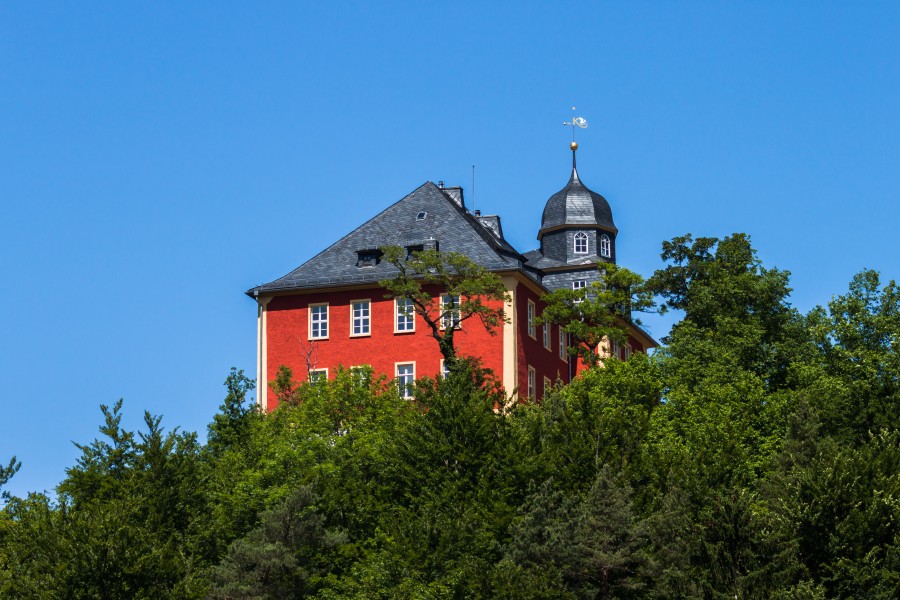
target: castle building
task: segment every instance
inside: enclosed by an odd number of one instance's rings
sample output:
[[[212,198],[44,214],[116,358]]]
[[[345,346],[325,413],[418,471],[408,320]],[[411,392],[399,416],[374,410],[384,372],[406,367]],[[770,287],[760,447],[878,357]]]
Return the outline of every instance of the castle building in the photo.
[[[281,365],[291,368],[297,379],[333,378],[336,369],[370,365],[375,372],[396,378],[403,393],[410,393],[412,381],[422,376],[440,376],[444,371],[442,356],[429,328],[419,316],[411,315],[402,299],[387,299],[379,282],[397,274],[394,266],[381,259],[381,247],[400,246],[411,252],[424,249],[458,252],[501,277],[511,300],[503,307],[508,321],[492,333],[475,319],[467,321],[453,335],[458,354],[477,357],[498,376],[508,394],[540,399],[558,379],[568,383],[583,366],[567,352],[567,338],[558,325],[539,325],[534,322],[544,308],[541,297],[549,291],[562,288],[580,289],[599,279],[598,263],[615,263],[617,230],[608,201],[582,184],[575,163],[577,144],[572,143],[573,163],[569,183],[546,201],[538,234],[540,248],[521,254],[504,237],[499,215],[485,215],[467,210],[462,188],[425,183],[283,277],[246,291],[258,304],[258,401],[265,410],[273,410],[277,403],[268,387]],[[630,327],[628,342],[607,350],[621,357],[656,346],[656,342],[638,327]]]

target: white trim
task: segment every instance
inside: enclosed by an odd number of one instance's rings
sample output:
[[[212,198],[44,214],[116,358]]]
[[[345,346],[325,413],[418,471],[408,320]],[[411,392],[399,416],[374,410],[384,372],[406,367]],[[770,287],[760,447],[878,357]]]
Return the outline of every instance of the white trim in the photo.
[[[536,327],[534,321],[536,314],[536,307],[534,301],[528,298],[527,303],[527,310],[526,314],[527,318],[527,332],[528,336],[537,341],[536,332]]]
[[[328,368],[317,368],[313,369],[310,369],[308,373],[308,383],[314,383],[320,380],[314,379],[312,375],[322,373],[324,374],[324,380],[327,381],[328,379]]]
[[[319,303],[309,303],[307,309],[308,331],[308,340],[328,340],[331,332],[330,327],[330,304],[327,302],[321,302]],[[326,336],[313,337],[313,313],[312,308],[321,306],[326,306],[325,317]]]
[[[535,368],[529,365],[527,368],[527,397],[533,401],[536,397],[536,373]]]
[[[451,294],[441,294],[440,299],[440,310],[441,314],[440,323],[440,330],[446,330],[446,320],[453,320],[453,312],[457,313],[456,314],[454,329],[461,329],[460,313],[459,311],[460,299],[459,295]],[[455,305],[456,303],[456,309],[448,315],[444,315],[445,308],[446,304],[445,299],[451,297],[456,298]]]
[[[609,236],[604,233],[600,236],[599,241],[600,250],[599,255],[605,258],[611,258],[611,240]]]
[[[267,356],[267,311],[266,307],[273,297],[257,298],[258,308],[257,355],[257,377],[256,382],[257,388],[257,403],[263,411],[268,411],[268,405]]]
[[[559,351],[558,355],[561,360],[568,362],[567,341],[567,337],[563,327],[561,325],[559,328],[559,340],[558,338],[559,346]]]
[[[441,359],[439,364],[440,368],[439,377],[446,379],[450,372],[446,370],[445,363],[445,359]]]
[[[552,342],[551,338],[552,328],[552,324],[548,323],[544,323],[541,327],[542,327],[542,335],[544,348],[552,353]]]
[[[395,381],[397,381],[399,391],[400,378],[399,367],[408,365],[412,365],[412,375],[411,373],[412,380],[409,385],[413,388],[415,383],[416,361],[402,361],[398,362],[395,362]],[[413,393],[410,389],[407,396],[406,390],[400,391],[401,397],[405,399],[409,399],[413,397]]]
[[[350,300],[349,304],[350,328],[350,337],[370,337],[372,329],[372,303],[370,298],[360,299]],[[368,331],[364,333],[354,333],[355,323],[355,304],[360,304],[365,302],[367,305],[367,314],[364,322],[367,326]]]
[[[543,381],[542,400],[546,399],[552,389],[552,381],[547,376],[543,377]]]
[[[578,255],[585,255],[589,254],[589,239],[587,234],[583,232],[579,231],[574,234],[573,239],[573,254]],[[579,241],[583,239],[583,251],[579,249]]]
[[[416,315],[411,300],[407,298],[394,298],[394,334],[400,334],[415,333],[415,328]],[[400,330],[399,327],[400,310],[398,302],[401,300],[405,302],[409,302],[410,308],[410,313],[409,317],[412,327],[409,329]]]

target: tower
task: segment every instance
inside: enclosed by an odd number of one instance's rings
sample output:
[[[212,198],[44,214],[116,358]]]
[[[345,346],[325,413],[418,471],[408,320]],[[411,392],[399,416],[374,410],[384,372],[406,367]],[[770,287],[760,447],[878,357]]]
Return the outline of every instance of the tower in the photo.
[[[571,144],[572,158],[572,171],[568,182],[564,188],[554,194],[547,200],[542,216],[542,222],[537,238],[540,242],[538,266],[544,273],[542,284],[551,290],[567,287],[577,289],[599,279],[600,273],[596,263],[616,263],[615,243],[618,231],[614,223],[610,206],[604,197],[586,187],[578,176],[576,160],[577,144],[574,140]]]

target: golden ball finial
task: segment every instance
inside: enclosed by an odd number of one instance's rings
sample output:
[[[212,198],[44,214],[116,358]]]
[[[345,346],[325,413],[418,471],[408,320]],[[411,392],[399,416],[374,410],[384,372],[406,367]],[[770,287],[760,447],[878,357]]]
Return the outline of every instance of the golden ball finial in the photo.
[[[570,147],[573,152],[577,150],[578,149],[578,145],[577,142],[574,141],[570,143]]]

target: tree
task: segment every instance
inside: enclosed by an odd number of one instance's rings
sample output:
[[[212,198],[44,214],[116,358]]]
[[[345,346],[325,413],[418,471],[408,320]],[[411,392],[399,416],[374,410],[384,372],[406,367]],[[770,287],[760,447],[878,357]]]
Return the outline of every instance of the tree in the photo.
[[[558,323],[574,342],[569,352],[580,357],[587,365],[595,365],[601,360],[596,350],[602,341],[626,342],[629,325],[640,325],[640,321],[632,319],[632,311],[645,312],[653,307],[652,295],[644,286],[644,278],[628,269],[611,264],[597,263],[602,274],[601,281],[593,282],[590,286],[577,290],[561,288],[545,295],[543,299],[547,305],[541,317],[537,318],[538,323]]]
[[[14,455],[6,467],[0,466],[0,492],[2,488],[12,477],[18,471],[21,466],[21,462],[18,461]],[[3,492],[0,495],[0,499],[7,499],[9,496],[8,492]]]
[[[496,304],[510,301],[510,296],[500,277],[461,253],[432,250],[417,251],[408,256],[406,250],[398,246],[383,247],[384,259],[396,267],[398,272],[394,277],[380,282],[387,290],[386,298],[407,299],[411,304],[410,310],[425,321],[438,345],[449,369],[454,368],[456,360],[455,332],[465,322],[474,318],[481,322],[490,334],[494,334],[496,328],[507,321],[503,307]]]

